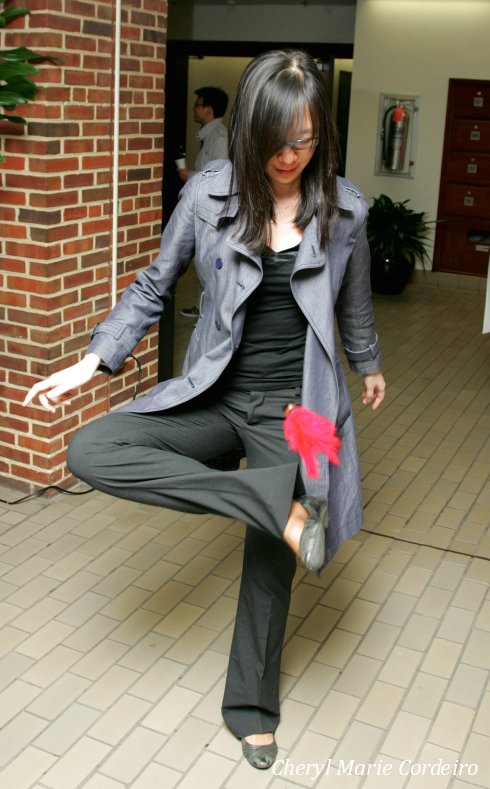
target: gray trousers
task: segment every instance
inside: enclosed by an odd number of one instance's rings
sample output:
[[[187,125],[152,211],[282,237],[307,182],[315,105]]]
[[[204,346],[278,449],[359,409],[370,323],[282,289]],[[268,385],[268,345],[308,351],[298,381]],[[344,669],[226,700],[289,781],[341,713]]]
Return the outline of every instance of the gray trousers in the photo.
[[[280,662],[296,558],[282,538],[292,499],[304,493],[298,471],[297,456],[288,450],[283,433],[283,408],[289,402],[299,402],[299,389],[272,392],[224,393],[212,392],[178,408],[156,413],[115,412],[102,417],[79,430],[71,440],[68,451],[68,465],[73,474],[98,489],[118,497],[191,513],[213,513],[245,521],[246,527],[242,578],[222,711],[225,721],[237,737],[275,730],[279,721],[279,686]],[[247,469],[223,471],[207,467],[206,460],[239,448],[243,449],[247,458]]]

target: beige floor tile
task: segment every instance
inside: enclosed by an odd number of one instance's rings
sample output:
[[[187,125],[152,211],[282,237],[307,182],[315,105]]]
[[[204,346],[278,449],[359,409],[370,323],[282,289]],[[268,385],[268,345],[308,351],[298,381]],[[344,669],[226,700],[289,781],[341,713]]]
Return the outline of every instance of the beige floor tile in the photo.
[[[431,580],[431,573],[427,570],[423,570],[416,567],[408,567],[400,578],[395,587],[395,591],[401,594],[419,597],[423,592],[428,584]]]
[[[339,627],[353,633],[362,634],[366,632],[374,618],[379,614],[380,608],[378,604],[365,600],[355,599],[341,618],[338,623]]]
[[[402,704],[402,709],[407,712],[433,719],[434,718],[444,696],[448,685],[447,679],[424,673],[419,670]]]
[[[211,650],[206,650],[196,661],[179,679],[179,686],[194,690],[204,695],[214,686],[219,679],[226,671],[228,662],[227,657]]]
[[[408,621],[404,628],[399,640],[399,645],[418,651],[426,651],[439,624],[439,620],[417,614],[413,614]]]
[[[41,600],[52,591],[54,585],[52,580],[43,576],[37,576],[16,590],[10,596],[6,596],[6,599],[9,604],[23,608],[29,608]]]
[[[300,677],[305,668],[318,650],[318,643],[310,639],[303,638],[299,636],[293,636],[286,644],[283,650],[281,665],[281,670],[285,673],[296,677]]]
[[[130,688],[131,694],[148,701],[154,702],[160,699],[166,692],[178,679],[182,674],[184,669],[181,663],[169,660],[166,658],[161,658],[154,663]]]
[[[472,581],[465,578],[460,584],[452,600],[452,605],[473,611],[477,611],[480,607],[482,601],[486,594],[488,589],[488,585]]]
[[[320,600],[323,605],[345,611],[351,602],[356,596],[362,583],[339,577],[337,577]]]
[[[41,749],[58,756],[62,755],[79,740],[99,717],[99,713],[95,710],[76,703],[71,705],[48,726],[37,738],[33,744]]]
[[[404,695],[404,689],[393,685],[377,681],[372,686],[364,701],[358,710],[355,716],[358,721],[383,729],[386,729],[399,707]]]
[[[388,625],[381,622],[375,621],[372,625],[363,639],[357,650],[359,654],[378,659],[384,660],[391,651],[400,634],[400,628],[392,625]]]
[[[56,761],[56,757],[31,746],[29,746],[18,756],[3,770],[1,775],[2,783],[2,789],[16,789],[31,786],[47,772],[51,766]]]
[[[145,633],[153,629],[156,624],[160,621],[161,617],[159,613],[155,613],[151,611],[141,609],[134,612],[117,627],[111,631],[111,639],[115,640],[127,645],[133,645],[137,643]]]
[[[54,720],[77,699],[86,691],[90,684],[88,680],[81,678],[69,673],[65,673],[28,705],[27,710],[48,720]]]
[[[293,785],[308,786],[312,785],[311,777],[317,773],[315,765],[321,768],[326,765],[328,759],[332,757],[333,752],[337,744],[336,740],[317,733],[306,730],[298,740],[291,751],[280,753],[281,759],[276,769],[277,779],[288,780],[287,784],[278,783],[285,786]],[[301,765],[313,765],[308,775],[305,770],[301,770]],[[298,766],[301,771],[298,775]]]
[[[471,775],[470,780],[476,783],[477,786],[487,789],[490,787],[490,761],[488,757],[490,745],[490,737],[475,733],[470,735],[461,756],[461,761],[478,766],[478,771],[476,775]]]
[[[159,635],[153,631],[142,637],[140,641],[123,655],[118,661],[120,665],[138,672],[143,673],[148,668],[160,657],[165,653],[174,642],[174,639]]]
[[[185,720],[180,728],[168,739],[163,747],[155,756],[156,761],[172,768],[176,771],[184,772],[188,770],[204,750],[217,731],[217,727],[193,717],[189,717]]]
[[[47,687],[66,672],[76,663],[80,660],[81,654],[77,651],[61,646],[56,647],[43,658],[36,661],[28,670],[23,673],[23,678],[25,681],[41,687]]]
[[[403,687],[408,687],[412,681],[424,656],[423,652],[397,645],[392,652],[384,662],[378,677],[379,680]]]
[[[173,789],[182,778],[182,773],[152,762],[142,772],[132,783],[132,789],[154,789],[157,787],[165,787],[165,789]],[[121,787],[127,784],[120,784]]]
[[[191,588],[189,584],[180,583],[172,579],[163,585],[150,597],[144,602],[144,608],[157,613],[163,616],[173,609],[180,601],[186,598]]]
[[[400,759],[415,759],[421,746],[425,742],[427,733],[431,722],[427,719],[421,716],[401,711],[396,717],[390,729],[381,746],[381,752]]]
[[[308,724],[308,729],[334,739],[340,739],[356,712],[359,706],[359,698],[332,689],[321,704],[317,706],[317,710]]]
[[[452,592],[429,585],[423,592],[414,609],[416,613],[426,617],[430,617],[440,619],[446,610],[452,597]]]
[[[0,768],[6,765],[10,762],[21,752],[28,747],[37,736],[49,725],[47,721],[39,717],[26,712],[21,712],[0,730]],[[0,771],[0,785],[2,785],[1,769]]]
[[[201,699],[201,694],[183,687],[176,686],[169,690],[161,700],[154,706],[146,717],[142,720],[142,725],[163,734],[171,735],[177,727],[180,722],[184,720]]]
[[[223,596],[212,604],[202,615],[199,620],[199,626],[208,628],[218,633],[227,627],[230,623],[234,621],[236,615],[237,603],[233,598]]]
[[[193,766],[187,773],[179,785],[179,789],[202,789],[203,786],[219,786],[223,785],[227,777],[235,767],[235,763],[218,755],[207,752],[200,756]]]
[[[162,745],[162,736],[158,733],[140,726],[133,730],[110,754],[99,768],[101,773],[120,781],[130,784],[152,759]]]
[[[186,602],[180,602],[174,609],[155,625],[154,632],[163,634],[173,638],[178,638],[205,612],[205,608],[202,608],[195,605],[191,605]]]
[[[87,780],[84,784],[84,789],[123,789],[124,784],[111,778],[104,776],[99,773],[96,773]]]
[[[354,654],[335,684],[334,689],[343,692],[356,696],[363,697],[368,691],[383,665],[381,661],[360,655]]]
[[[313,706],[317,707],[336,680],[338,675],[338,671],[332,667],[324,665],[316,660],[313,660],[306,668],[288,693],[289,699]]]
[[[490,632],[474,629],[470,635],[465,649],[462,656],[462,661],[471,665],[489,670],[490,668]]]
[[[117,628],[118,624],[115,620],[99,615],[95,615],[83,625],[75,630],[72,635],[64,641],[65,645],[76,650],[89,652],[95,646],[101,642]]]
[[[396,582],[396,578],[394,576],[383,573],[373,572],[369,578],[364,584],[358,594],[359,599],[369,600],[370,602],[382,604],[386,601]]]
[[[354,721],[348,729],[340,742],[333,756],[333,763],[339,766],[341,761],[348,763],[353,759],[357,762],[366,764],[372,761],[372,756],[377,752],[383,737],[383,732],[380,728],[358,721]]]
[[[107,597],[113,598],[124,590],[140,576],[140,572],[136,569],[125,566],[120,566],[110,572],[110,574],[93,587],[92,591],[100,595],[104,595]]]
[[[81,703],[99,710],[104,711],[108,709],[140,676],[135,672],[118,666],[113,666],[102,675],[80,696],[79,700]]]
[[[297,631],[297,635],[312,640],[323,642],[335,627],[341,616],[341,612],[333,608],[329,608],[322,605],[316,605],[304,620]]]
[[[94,724],[88,731],[89,736],[95,739],[111,745],[115,745],[147,714],[151,707],[150,702],[146,702],[133,696],[126,694],[117,700],[113,706],[105,713],[97,718]]]
[[[20,629],[32,633],[34,632],[60,614],[66,608],[66,604],[48,597],[44,597],[26,611],[15,618],[15,626]]]
[[[108,746],[84,736],[69,751],[56,761],[53,767],[44,775],[42,780],[45,785],[51,789],[77,789],[104,758],[110,750]]]
[[[362,637],[361,635],[352,633],[338,629],[336,629],[328,638],[325,643],[316,655],[315,660],[337,668],[342,669],[350,659]]]
[[[428,741],[448,748],[460,752],[470,731],[474,717],[474,711],[466,707],[452,703],[447,702],[443,702],[428,735]]]

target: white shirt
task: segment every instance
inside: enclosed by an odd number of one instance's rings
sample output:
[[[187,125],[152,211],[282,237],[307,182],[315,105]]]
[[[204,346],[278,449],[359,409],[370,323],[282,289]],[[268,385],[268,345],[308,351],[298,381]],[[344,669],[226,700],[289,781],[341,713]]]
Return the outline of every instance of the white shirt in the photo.
[[[220,159],[228,159],[228,139],[227,130],[222,122],[223,118],[217,118],[203,125],[196,134],[202,145],[194,165],[194,170],[199,171],[203,170],[208,162]]]

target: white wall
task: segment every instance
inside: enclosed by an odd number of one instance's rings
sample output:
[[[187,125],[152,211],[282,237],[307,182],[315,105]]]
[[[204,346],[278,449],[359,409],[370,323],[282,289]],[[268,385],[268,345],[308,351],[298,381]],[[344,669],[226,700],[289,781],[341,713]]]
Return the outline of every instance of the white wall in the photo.
[[[449,78],[490,79],[490,0],[358,0],[354,44],[354,60],[347,158],[347,176],[357,184],[369,199],[383,192],[396,200],[410,199],[410,206],[416,210],[426,210],[431,218],[436,218]],[[379,94],[392,92],[420,95],[415,179],[374,175],[378,128]]]
[[[265,41],[352,43],[354,34],[356,6],[339,6],[305,5],[298,2],[298,5],[255,4],[251,5],[244,3],[233,5],[193,5],[191,16],[187,19],[177,19],[177,9],[169,4],[169,37],[182,39],[228,41]]]

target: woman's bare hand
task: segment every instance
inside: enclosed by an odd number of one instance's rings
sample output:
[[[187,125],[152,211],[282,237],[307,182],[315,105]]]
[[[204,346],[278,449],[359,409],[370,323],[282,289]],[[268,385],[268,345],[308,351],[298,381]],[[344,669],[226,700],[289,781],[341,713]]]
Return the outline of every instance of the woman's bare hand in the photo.
[[[378,408],[385,396],[385,392],[386,386],[384,377],[382,371],[377,372],[372,374],[368,374],[364,376],[363,390],[362,395],[362,401],[365,406],[372,402],[372,409],[374,410]]]
[[[97,369],[101,360],[96,354],[87,354],[80,362],[53,374],[46,379],[38,382],[30,389],[22,405],[26,406],[37,399],[39,403],[47,410],[54,413],[57,405],[69,404],[74,390],[91,380]]]

